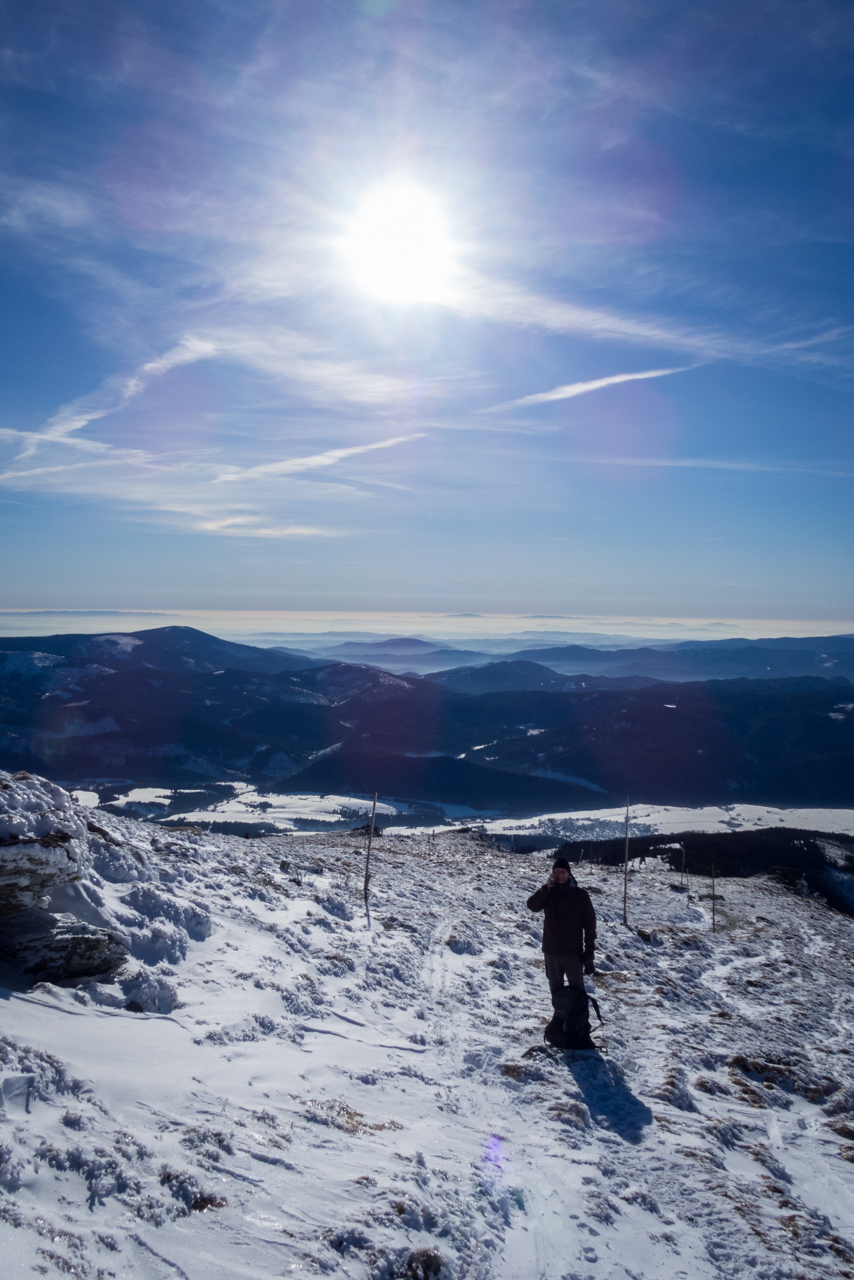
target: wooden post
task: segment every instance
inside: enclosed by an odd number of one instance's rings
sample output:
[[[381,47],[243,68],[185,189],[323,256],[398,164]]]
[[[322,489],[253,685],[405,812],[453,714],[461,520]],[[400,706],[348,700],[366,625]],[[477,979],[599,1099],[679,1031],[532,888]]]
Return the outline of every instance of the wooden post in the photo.
[[[367,845],[364,884],[364,898],[366,910],[367,928],[371,928],[369,901],[370,863],[372,841],[374,830],[375,819],[377,800],[377,793],[374,793],[370,825]]]
[[[713,862],[711,867],[712,889],[712,931],[716,931],[716,893],[715,870],[714,862]]]
[[[624,868],[623,912],[622,921],[623,925],[627,925],[627,898],[628,876],[629,848],[629,797],[627,796],[625,827],[625,845]]]
[[[685,880],[686,853],[683,845],[682,854],[682,865],[680,881],[680,886],[684,886]]]

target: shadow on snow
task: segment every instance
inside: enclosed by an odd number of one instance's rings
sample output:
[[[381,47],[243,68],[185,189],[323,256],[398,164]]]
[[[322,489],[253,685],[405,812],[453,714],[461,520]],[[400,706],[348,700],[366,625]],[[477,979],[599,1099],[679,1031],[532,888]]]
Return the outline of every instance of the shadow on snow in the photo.
[[[651,1109],[634,1095],[628,1086],[621,1070],[615,1063],[604,1060],[597,1053],[584,1054],[566,1054],[565,1059],[567,1068],[574,1078],[595,1125],[612,1132],[629,1143],[636,1144],[642,1141],[644,1128],[652,1123],[653,1117]]]

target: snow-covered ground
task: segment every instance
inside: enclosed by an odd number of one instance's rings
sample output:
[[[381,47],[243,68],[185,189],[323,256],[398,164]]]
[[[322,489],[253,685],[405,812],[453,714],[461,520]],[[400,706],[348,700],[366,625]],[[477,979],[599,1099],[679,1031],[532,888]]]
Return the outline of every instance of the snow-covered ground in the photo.
[[[110,801],[109,807],[123,809],[136,816],[165,817],[185,823],[221,824],[235,823],[248,828],[260,825],[288,832],[296,830],[303,824],[317,824],[323,827],[348,825],[371,816],[372,803],[371,799],[332,795],[259,793],[253,784],[237,782],[224,785],[225,798],[211,800],[209,792],[152,788],[134,788]],[[402,807],[379,802],[377,806],[378,817],[386,818],[405,811]],[[172,807],[186,796],[208,799],[208,803],[195,808]],[[96,807],[98,802],[97,792],[74,792],[76,798],[95,796]]]
[[[371,798],[312,794],[303,795],[262,793],[249,783],[214,784],[226,794],[223,799],[211,798],[210,792],[135,787],[109,801],[109,809],[121,809],[133,815],[213,826],[234,823],[250,831],[253,827],[274,828],[283,831],[341,828],[364,822],[371,810]],[[548,814],[522,819],[495,818],[495,811],[480,811],[463,806],[441,805],[412,805],[402,800],[381,796],[376,812],[385,822],[392,820],[399,834],[419,834],[445,823],[467,821],[494,835],[545,836],[556,841],[570,839],[593,840],[612,838],[625,830],[625,809],[597,809]],[[641,835],[689,831],[720,832],[783,827],[854,835],[854,809],[813,808],[785,808],[744,804],[698,807],[685,807],[638,804],[630,806],[631,833]],[[71,794],[85,807],[99,807],[99,793],[79,789]],[[200,797],[198,807],[187,807],[186,796]]]
[[[683,832],[719,832],[766,829],[781,827],[841,834],[854,834],[854,810],[826,808],[787,808],[742,804],[720,806],[686,807],[637,804],[629,807],[630,833],[637,836]],[[495,835],[544,835],[558,839],[589,840],[609,839],[624,833],[626,810],[622,808],[548,814],[528,819],[501,819],[484,822],[483,829]]]
[[[621,925],[622,877],[610,868],[584,867],[600,920],[598,996],[605,1020],[600,1055],[535,1052],[549,1011],[537,927],[524,901],[546,874],[545,856],[512,854],[475,833],[391,834],[374,842],[370,931],[361,899],[364,838],[336,832],[257,839],[170,833],[152,824],[79,808],[104,830],[90,834],[92,866],[82,881],[56,891],[54,906],[124,933],[132,959],[116,981],[2,990],[0,1216],[5,1274],[158,1280],[327,1275],[362,1280],[670,1280],[720,1277],[794,1280],[854,1275],[854,1113],[852,920],[763,878],[721,881],[714,933],[706,882],[693,880],[691,898],[670,888],[676,879],[654,858],[630,874],[628,928]]]

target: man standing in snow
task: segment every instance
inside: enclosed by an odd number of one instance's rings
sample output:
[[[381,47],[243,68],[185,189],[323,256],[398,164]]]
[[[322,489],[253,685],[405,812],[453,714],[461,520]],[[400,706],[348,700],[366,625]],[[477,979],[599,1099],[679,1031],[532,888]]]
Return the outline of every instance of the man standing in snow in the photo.
[[[558,857],[554,861],[549,880],[527,900],[528,909],[535,912],[544,911],[543,941],[542,946],[548,983],[553,994],[564,986],[564,977],[568,986],[584,991],[583,976],[594,974],[594,954],[596,931],[596,915],[588,893],[579,887],[572,876],[569,863],[566,858]]]

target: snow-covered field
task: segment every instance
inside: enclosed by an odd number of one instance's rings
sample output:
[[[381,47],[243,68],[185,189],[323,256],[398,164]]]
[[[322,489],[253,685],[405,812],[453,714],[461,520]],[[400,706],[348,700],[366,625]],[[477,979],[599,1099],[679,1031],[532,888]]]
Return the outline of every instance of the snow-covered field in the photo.
[[[630,831],[637,836],[683,832],[721,832],[766,829],[781,827],[841,834],[854,834],[854,810],[825,808],[787,808],[742,804],[720,806],[688,807],[636,804],[629,807]],[[626,810],[622,809],[600,809],[543,815],[529,819],[502,819],[485,822],[483,830],[498,835],[543,835],[562,840],[603,840],[624,834]]]
[[[722,881],[715,933],[705,881],[692,881],[692,898],[671,889],[675,878],[653,858],[630,874],[629,927],[621,925],[622,875],[608,868],[583,868],[600,918],[601,1055],[535,1052],[549,1011],[536,920],[524,900],[546,874],[546,857],[508,853],[477,833],[392,834],[374,842],[370,931],[361,900],[364,838],[336,832],[257,839],[168,833],[156,825],[79,808],[108,834],[90,833],[91,871],[56,894],[53,906],[122,932],[132,957],[117,981],[1,990],[0,1227],[6,1274],[157,1280],[326,1275],[364,1280],[667,1280],[748,1276],[766,1280],[854,1276],[854,1112],[852,920],[763,878]]]
[[[238,782],[224,785],[225,798],[210,800],[210,792],[151,788],[134,788],[110,801],[110,807],[126,810],[132,815],[156,818],[168,817],[174,822],[211,824],[235,823],[248,829],[259,825],[289,832],[296,830],[303,824],[316,824],[322,827],[344,826],[371,816],[372,803],[371,799],[332,795],[259,793],[252,784]],[[378,802],[377,813],[380,818],[392,817],[404,811],[402,807]],[[208,799],[208,803],[197,808],[172,807],[185,796]],[[75,797],[93,807],[98,807],[98,794],[94,792],[75,792]]]
[[[342,828],[363,822],[371,809],[371,798],[330,795],[267,794],[248,783],[217,784],[225,794],[224,799],[211,799],[210,792],[137,787],[112,799],[108,806],[138,816],[215,826],[233,822],[250,831],[254,827],[273,827],[282,831]],[[496,818],[494,814],[457,805],[414,805],[389,797],[381,797],[377,807],[378,818],[393,822],[399,834],[419,834],[445,823],[473,822],[490,834],[506,836],[545,836],[558,842],[566,839],[595,840],[612,838],[625,830],[625,810],[611,808],[538,815],[530,818]],[[686,807],[637,804],[630,806],[631,833],[640,835],[690,831],[719,832],[785,827],[854,835],[854,809],[788,808],[742,804],[720,806]],[[79,790],[72,793],[83,806],[99,807],[98,792]],[[187,807],[185,796],[204,798],[207,803]],[[415,818],[417,825],[406,825]]]

